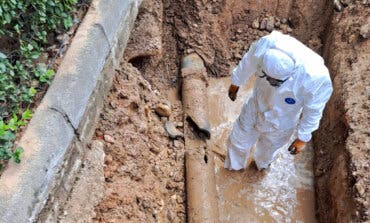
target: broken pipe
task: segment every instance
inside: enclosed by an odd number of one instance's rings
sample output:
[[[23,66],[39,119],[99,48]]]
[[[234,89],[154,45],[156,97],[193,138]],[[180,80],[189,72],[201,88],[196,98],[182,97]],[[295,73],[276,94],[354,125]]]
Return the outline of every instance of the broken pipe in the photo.
[[[186,121],[184,126],[185,134],[185,149],[186,171],[187,204],[188,216],[188,222],[196,223],[201,222],[219,222],[219,216],[217,200],[217,195],[215,181],[214,162],[213,153],[207,148],[206,139],[209,139],[211,135],[210,130],[210,125],[208,120],[207,85],[207,74],[202,60],[197,54],[193,53],[184,57],[182,61],[182,67],[181,71],[182,79],[182,97],[185,116]]]

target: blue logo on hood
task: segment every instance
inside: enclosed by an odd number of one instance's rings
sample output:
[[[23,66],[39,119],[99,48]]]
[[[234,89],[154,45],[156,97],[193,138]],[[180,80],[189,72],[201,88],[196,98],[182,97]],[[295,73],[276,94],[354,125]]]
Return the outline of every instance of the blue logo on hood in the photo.
[[[285,102],[288,104],[294,104],[297,102],[292,98],[285,98]]]

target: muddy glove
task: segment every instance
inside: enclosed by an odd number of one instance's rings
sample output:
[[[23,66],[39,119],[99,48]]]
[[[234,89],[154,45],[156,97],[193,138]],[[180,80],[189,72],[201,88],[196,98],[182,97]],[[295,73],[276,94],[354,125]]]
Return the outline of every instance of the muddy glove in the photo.
[[[288,149],[292,155],[295,155],[301,152],[303,148],[306,144],[307,143],[298,139],[296,139],[289,147]]]
[[[239,87],[235,85],[231,84],[229,88],[228,94],[230,99],[233,101],[235,101],[235,100],[237,97],[237,93],[239,89]]]

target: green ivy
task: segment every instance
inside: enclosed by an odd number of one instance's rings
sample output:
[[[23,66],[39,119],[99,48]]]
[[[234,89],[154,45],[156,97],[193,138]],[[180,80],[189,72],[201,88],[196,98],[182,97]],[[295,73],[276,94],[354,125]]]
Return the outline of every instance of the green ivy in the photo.
[[[53,70],[48,68],[45,64],[36,62],[40,55],[44,52],[44,48],[48,46],[48,39],[51,33],[60,33],[69,28],[73,25],[71,14],[78,0],[0,0],[0,41],[5,40],[11,40],[11,51],[0,48],[0,152],[0,170],[4,161],[12,159],[16,162],[20,162],[21,148],[13,148],[16,130],[25,123],[32,115],[28,109],[22,112],[22,108],[27,108],[31,103],[36,93],[36,89],[40,88],[42,84],[49,84],[50,80],[54,74]]]
[[[0,121],[0,159],[6,161],[12,158],[16,163],[20,163],[20,156],[23,151],[22,147],[17,147],[13,152],[12,150],[13,146],[13,142],[16,138],[15,133],[18,129],[19,127],[24,126],[26,121],[30,119],[32,116],[30,109],[26,109],[22,114],[20,118],[15,114],[13,114],[13,117],[9,120],[7,124],[2,121]],[[2,169],[3,165],[4,164],[0,163],[0,169]]]

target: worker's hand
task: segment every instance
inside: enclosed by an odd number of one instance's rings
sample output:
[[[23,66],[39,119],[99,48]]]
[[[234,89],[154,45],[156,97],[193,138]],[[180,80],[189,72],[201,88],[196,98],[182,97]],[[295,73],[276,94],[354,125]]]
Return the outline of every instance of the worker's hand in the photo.
[[[296,139],[289,147],[288,149],[292,155],[295,155],[301,152],[303,148],[306,144],[307,143],[298,139]]]
[[[229,88],[228,94],[229,98],[233,101],[235,101],[235,100],[237,97],[237,93],[239,89],[239,87],[235,85],[231,84]]]

